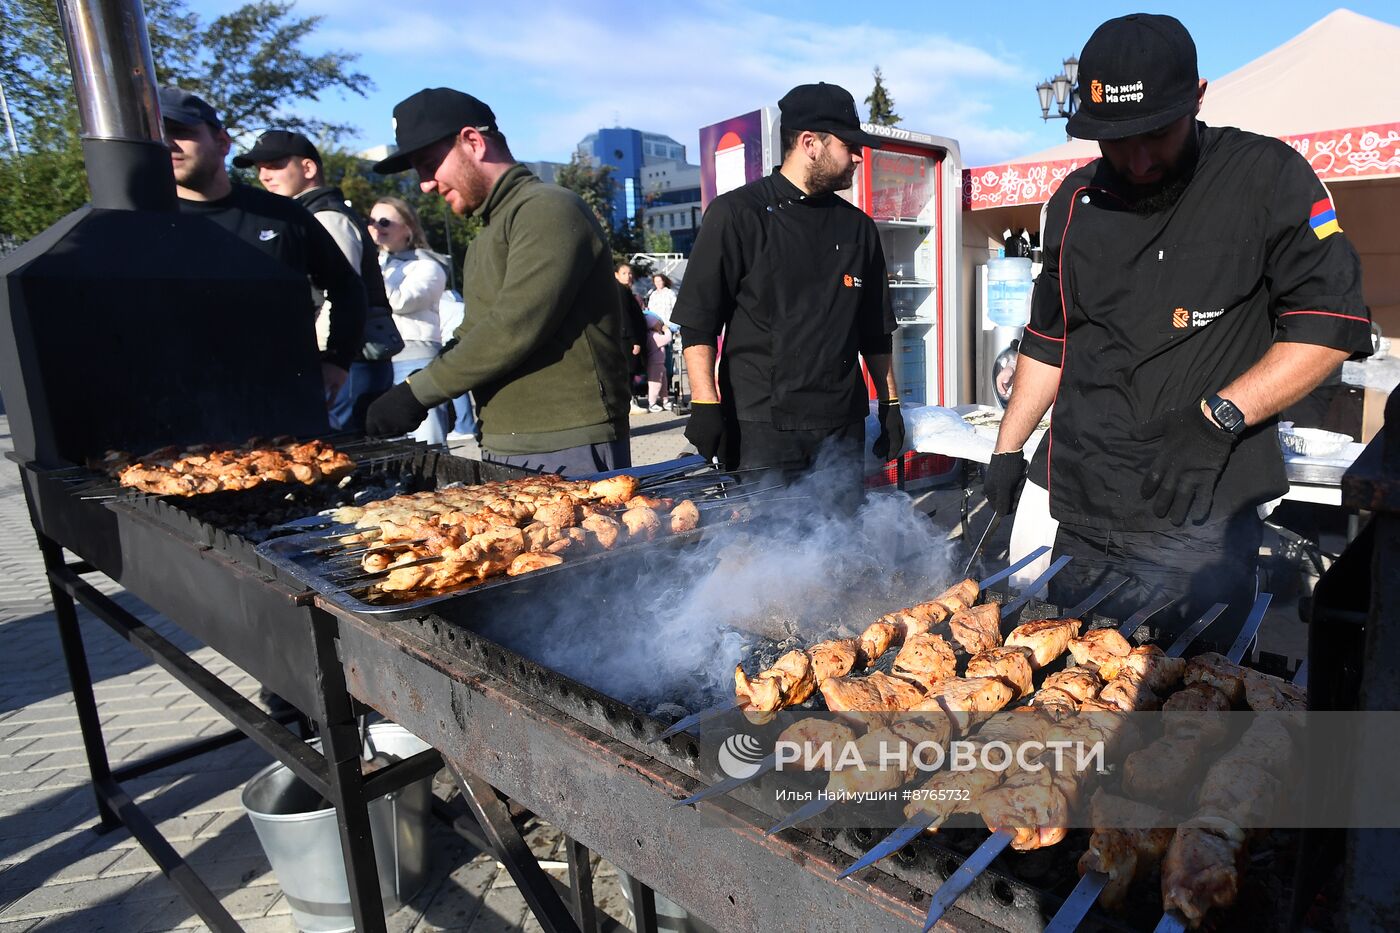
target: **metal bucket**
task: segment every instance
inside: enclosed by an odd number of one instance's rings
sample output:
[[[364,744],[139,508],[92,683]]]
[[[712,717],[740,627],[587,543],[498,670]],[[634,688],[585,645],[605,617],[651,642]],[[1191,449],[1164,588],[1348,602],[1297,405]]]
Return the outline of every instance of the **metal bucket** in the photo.
[[[333,933],[355,929],[335,809],[280,762],[262,770],[247,783],[240,797],[288,903],[296,926],[307,933]],[[416,894],[426,877],[432,778],[428,777],[369,802],[368,809],[381,892],[386,912],[393,912]],[[382,753],[402,759],[428,749],[429,745],[394,723],[369,725],[367,744],[372,753]],[[319,749],[319,739],[308,743]]]

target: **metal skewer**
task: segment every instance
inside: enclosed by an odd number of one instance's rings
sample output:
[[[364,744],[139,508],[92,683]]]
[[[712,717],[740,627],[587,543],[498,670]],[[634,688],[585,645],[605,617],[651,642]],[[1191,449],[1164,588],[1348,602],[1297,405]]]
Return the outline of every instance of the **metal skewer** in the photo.
[[[975,881],[980,875],[1010,843],[1014,837],[1014,831],[1010,829],[1000,829],[981,845],[934,893],[922,932],[928,933],[947,910]]]
[[[698,712],[681,719],[652,739],[648,740],[648,744],[665,739],[715,718],[742,708],[743,704],[738,701]],[[1042,546],[1001,571],[979,582],[979,589],[985,589],[1004,579],[1040,557],[1049,550],[1049,546]]]
[[[964,578],[968,575],[972,567],[981,555],[984,548],[989,539],[993,536],[1001,521],[1002,515],[994,512],[981,537],[970,555],[963,572]]]

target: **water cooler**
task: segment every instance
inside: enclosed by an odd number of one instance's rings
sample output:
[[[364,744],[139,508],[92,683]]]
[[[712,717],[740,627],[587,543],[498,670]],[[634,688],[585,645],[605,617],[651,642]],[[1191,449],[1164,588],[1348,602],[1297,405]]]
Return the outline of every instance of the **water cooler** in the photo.
[[[1030,316],[1030,302],[1033,283],[1033,264],[1031,258],[998,256],[977,269],[978,314],[977,333],[976,399],[978,403],[1004,409],[1007,403],[1018,354],[1019,341]]]

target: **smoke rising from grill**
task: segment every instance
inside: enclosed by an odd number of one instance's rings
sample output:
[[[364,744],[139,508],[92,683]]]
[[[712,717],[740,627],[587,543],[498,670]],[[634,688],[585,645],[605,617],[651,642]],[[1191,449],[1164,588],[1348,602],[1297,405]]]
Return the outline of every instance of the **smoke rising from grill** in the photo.
[[[945,537],[903,492],[871,493],[857,503],[848,494],[855,471],[838,457],[823,455],[811,473],[761,499],[745,502],[748,521],[726,523],[726,508],[707,511],[702,539],[679,551],[655,545],[639,549],[639,560],[614,562],[586,573],[558,574],[530,595],[529,619],[493,617],[482,633],[510,648],[632,706],[651,712],[689,711],[732,700],[735,664],[766,663],[785,650],[833,636],[856,634],[882,613],[930,598],[954,580]],[[777,482],[772,476],[749,481],[748,488],[773,488]]]

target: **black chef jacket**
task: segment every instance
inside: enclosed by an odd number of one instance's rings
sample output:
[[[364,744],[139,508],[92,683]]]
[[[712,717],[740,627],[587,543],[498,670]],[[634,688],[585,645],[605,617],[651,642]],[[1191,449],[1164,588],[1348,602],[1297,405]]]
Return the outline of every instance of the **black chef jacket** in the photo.
[[[1031,318],[1019,351],[1062,370],[1050,434],[1038,450],[1030,475],[1048,478],[1051,514],[1060,521],[1119,530],[1159,530],[1171,527],[1139,493],[1142,479],[1159,448],[1162,433],[1142,426],[1170,409],[1191,408],[1244,372],[1276,341],[1317,344],[1362,354],[1370,352],[1369,314],[1362,299],[1358,256],[1336,224],[1330,197],[1305,159],[1281,141],[1233,129],[1198,126],[1199,156],[1188,185],[1175,205],[1153,214],[1134,214],[1113,192],[1113,174],[1100,159],[1071,174],[1051,199],[1044,226],[1045,264],[1034,288]],[[1246,429],[1217,484],[1210,521],[1282,495],[1287,488],[1274,417]]]
[[[889,298],[885,260],[877,229],[870,217],[834,193],[808,197],[776,170],[771,175],[718,197],[708,208],[671,319],[688,339],[695,331],[707,339],[725,331],[718,381],[726,410],[740,420],[767,422],[782,430],[832,429],[865,419],[868,401],[857,355],[889,354],[896,324]]]

